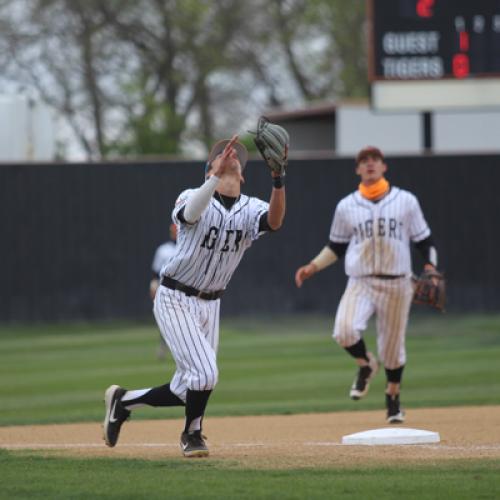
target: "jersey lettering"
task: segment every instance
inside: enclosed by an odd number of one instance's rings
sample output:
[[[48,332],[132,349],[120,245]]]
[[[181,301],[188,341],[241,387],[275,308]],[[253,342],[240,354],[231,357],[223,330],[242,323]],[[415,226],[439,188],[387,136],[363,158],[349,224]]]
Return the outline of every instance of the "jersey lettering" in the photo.
[[[239,250],[239,246],[240,242],[242,239],[243,235],[243,231],[239,229],[236,230],[236,235],[234,247],[232,251],[235,252],[236,252]]]
[[[225,252],[229,251],[229,241],[231,236],[234,232],[234,230],[226,230],[226,237],[224,245],[222,249],[221,248],[221,252]]]
[[[365,223],[365,233],[367,238],[371,238],[373,235],[373,220],[367,220]]]
[[[219,250],[222,252],[237,252],[239,249],[241,241],[243,237],[243,231],[240,229],[229,229],[224,231],[226,233],[223,247]],[[219,229],[213,225],[205,236],[203,241],[201,247],[209,250],[213,250],[215,246],[219,233]],[[234,240],[232,244],[231,245],[231,240]]]
[[[368,219],[363,223],[359,223],[357,227],[353,227],[353,232],[354,240],[356,244],[360,243],[366,239],[371,239],[374,235],[374,225],[376,229],[376,233],[379,238],[385,237],[395,239],[402,240],[402,233],[403,223],[394,218],[387,219],[379,216],[375,221],[372,219]]]
[[[417,199],[412,193],[393,186],[385,198],[376,203],[368,201],[357,191],[347,196],[340,201],[335,211],[330,231],[330,240],[335,243],[349,244],[345,256],[345,265],[346,273],[351,277],[361,277],[373,274],[406,275],[411,273],[411,263],[410,242],[421,241],[430,235],[430,230],[424,217]]]
[[[209,231],[206,235],[201,245],[201,247],[211,250],[214,248],[217,238],[219,231],[218,227],[213,226],[211,227],[210,227]]]
[[[230,210],[226,210],[215,200],[211,200],[199,219],[195,224],[186,224],[178,218],[179,212],[191,194],[192,190],[186,190],[178,197],[181,201],[172,212],[173,220],[179,225],[179,231],[175,254],[169,262],[164,265],[161,272],[162,276],[167,276],[199,290],[210,291],[225,289],[245,252],[264,232],[259,232],[259,221],[263,214],[267,212],[269,205],[264,201],[242,194]]]
[[[384,237],[385,235],[385,218],[378,218],[378,236],[380,237]]]

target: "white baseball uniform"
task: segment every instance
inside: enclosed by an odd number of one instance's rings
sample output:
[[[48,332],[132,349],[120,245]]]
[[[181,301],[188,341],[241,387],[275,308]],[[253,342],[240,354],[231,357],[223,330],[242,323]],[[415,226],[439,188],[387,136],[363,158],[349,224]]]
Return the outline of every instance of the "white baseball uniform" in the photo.
[[[186,190],[179,196],[171,217],[179,227],[175,255],[165,264],[161,272],[162,276],[203,292],[217,292],[225,289],[245,252],[260,235],[259,226],[261,216],[268,211],[269,205],[262,200],[242,194],[228,211],[217,199],[212,198],[198,221],[192,224],[179,220],[179,213],[183,208],[192,190]],[[182,291],[160,286],[155,298],[154,313],[162,334],[176,362],[176,372],[170,384],[170,390],[185,402],[187,389],[198,391],[212,390],[217,383],[218,375],[216,356],[218,347],[220,298],[209,300],[187,295]]]
[[[337,311],[333,335],[334,339],[343,347],[354,345],[361,339],[361,331],[365,330],[370,317],[376,313],[377,345],[379,358],[387,369],[396,369],[406,363],[405,334],[413,294],[410,246],[410,241],[418,242],[430,236],[430,230],[425,220],[416,196],[407,191],[392,186],[389,193],[378,202],[369,201],[356,191],[340,201],[334,215],[330,233],[330,240],[335,243],[348,244],[345,259],[345,270],[349,280]]]
[[[159,275],[164,264],[174,255],[176,250],[176,246],[175,242],[171,241],[167,241],[159,246],[155,252],[151,268],[153,272],[157,275]]]

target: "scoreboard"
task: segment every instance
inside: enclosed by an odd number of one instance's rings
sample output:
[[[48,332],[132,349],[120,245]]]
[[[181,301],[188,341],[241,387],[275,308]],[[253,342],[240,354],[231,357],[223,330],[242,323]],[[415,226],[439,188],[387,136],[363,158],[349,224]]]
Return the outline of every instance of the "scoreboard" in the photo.
[[[376,108],[385,109],[393,106],[397,109],[405,108],[428,109],[458,107],[477,107],[500,106],[500,0],[368,0],[369,40],[369,76],[372,87],[372,102]],[[413,107],[408,100],[408,96],[415,96]],[[406,105],[400,98],[405,96]]]

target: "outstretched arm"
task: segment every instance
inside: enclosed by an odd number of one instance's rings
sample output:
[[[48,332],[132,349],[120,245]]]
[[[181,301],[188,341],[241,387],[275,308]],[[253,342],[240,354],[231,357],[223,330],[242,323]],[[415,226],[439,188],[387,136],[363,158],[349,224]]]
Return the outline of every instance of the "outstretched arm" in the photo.
[[[303,266],[298,269],[295,275],[296,286],[300,288],[305,280],[311,277],[318,272],[336,262],[340,258],[344,256],[347,250],[348,244],[329,241],[328,245],[324,247],[321,251],[310,263]]]
[[[238,138],[236,134],[226,146],[220,157],[214,160],[211,171],[211,175],[202,186],[192,193],[188,199],[181,215],[188,224],[194,224],[199,218],[208,205],[216,189],[220,179],[224,174],[236,154],[236,152],[233,147]]]
[[[321,270],[329,266],[338,260],[338,258],[334,251],[328,246],[325,246],[317,256],[309,263],[301,267],[296,271],[295,278],[296,285],[300,288],[305,280],[308,279]]]
[[[269,204],[269,208],[267,216],[268,225],[273,230],[279,229],[282,225],[286,209],[286,203],[285,188],[281,177],[273,172],[273,187]]]

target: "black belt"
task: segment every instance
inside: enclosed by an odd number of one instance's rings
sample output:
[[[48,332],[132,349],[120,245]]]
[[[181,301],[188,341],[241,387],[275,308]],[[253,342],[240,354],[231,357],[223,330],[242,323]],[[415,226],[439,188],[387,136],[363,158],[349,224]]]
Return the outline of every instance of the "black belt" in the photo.
[[[224,290],[220,290],[211,292],[204,292],[192,287],[183,284],[178,281],[166,276],[162,278],[161,284],[169,289],[182,291],[184,293],[188,296],[194,296],[200,298],[204,300],[215,300],[219,298],[224,294]]]
[[[381,279],[388,280],[392,280],[405,277],[405,275],[397,275],[377,274],[373,274],[371,275],[367,275],[367,277],[371,277]]]

